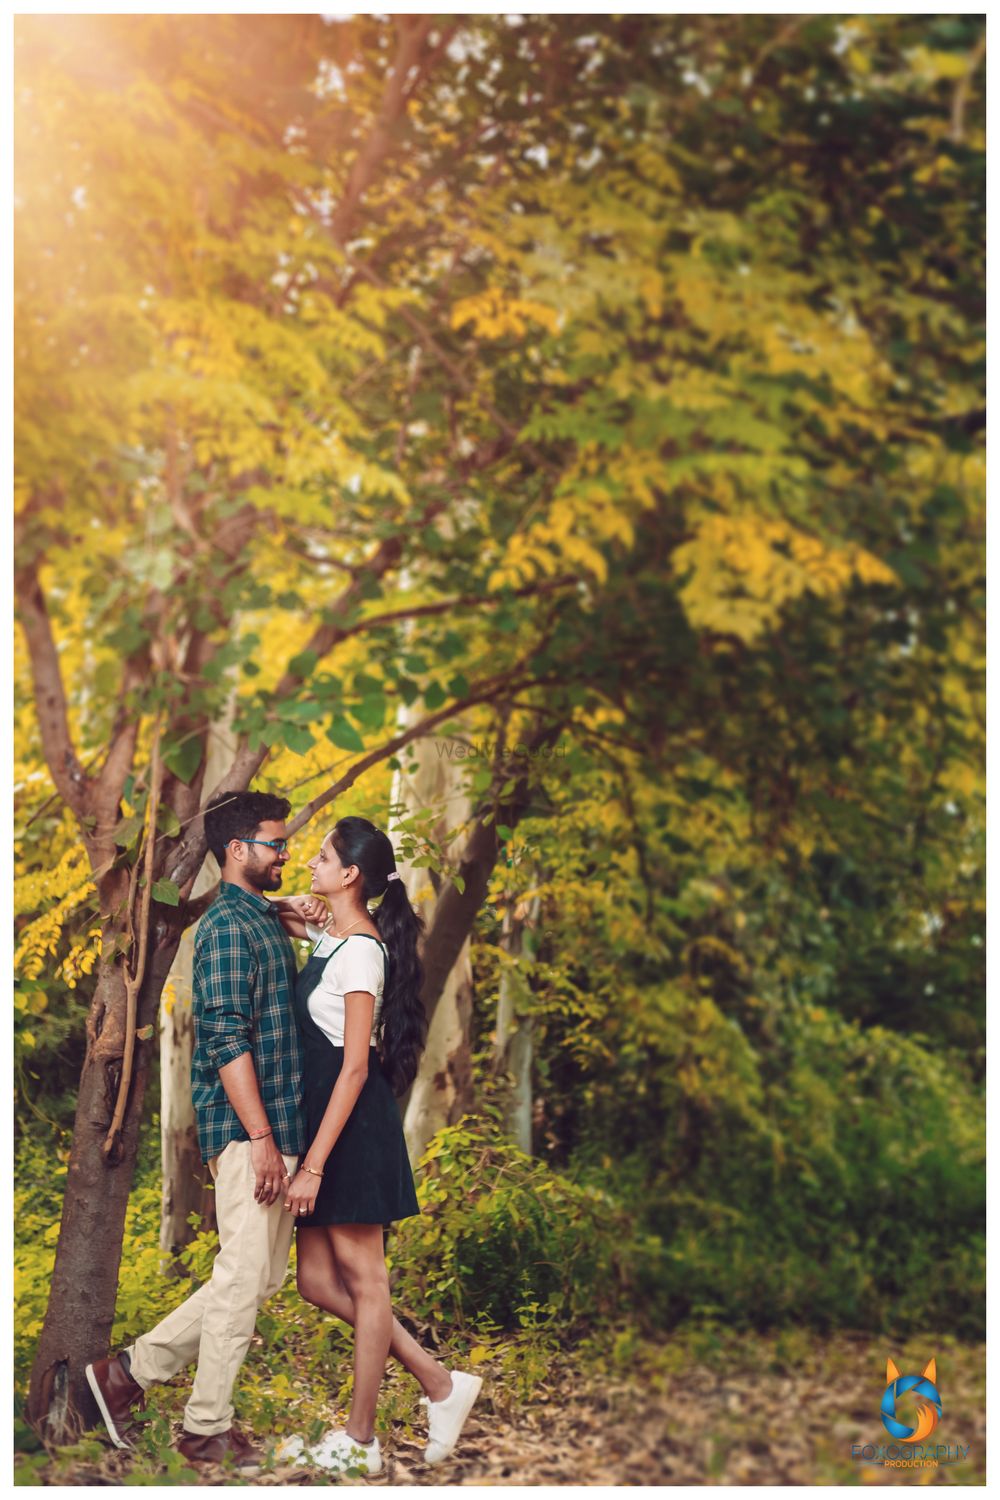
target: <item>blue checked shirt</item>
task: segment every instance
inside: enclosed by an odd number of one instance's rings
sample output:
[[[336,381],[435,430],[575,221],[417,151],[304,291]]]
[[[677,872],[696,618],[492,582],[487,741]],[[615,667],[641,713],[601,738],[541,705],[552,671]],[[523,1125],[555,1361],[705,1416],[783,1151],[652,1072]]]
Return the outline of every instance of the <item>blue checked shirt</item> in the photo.
[[[273,906],[266,898],[223,880],[218,897],[200,920],[195,941],[193,975],[194,1047],[192,1065],[192,1092],[201,1154],[205,1161],[219,1154],[229,1142],[249,1137],[227,1097],[218,1070],[247,1052],[251,1052],[262,1099],[277,1149],[284,1155],[300,1155],[306,1146],[302,1086],[303,1057],[292,1001],[297,971],[292,947]]]

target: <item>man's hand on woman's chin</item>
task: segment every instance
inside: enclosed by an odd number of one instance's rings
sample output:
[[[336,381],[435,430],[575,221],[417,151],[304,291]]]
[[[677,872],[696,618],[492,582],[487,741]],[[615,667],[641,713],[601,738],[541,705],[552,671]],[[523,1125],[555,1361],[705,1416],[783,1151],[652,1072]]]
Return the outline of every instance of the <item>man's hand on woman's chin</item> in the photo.
[[[298,903],[298,914],[306,921],[318,926],[324,926],[329,919],[330,913],[326,904],[320,897],[310,894],[306,894],[295,898]]]
[[[274,903],[292,912],[303,920],[318,925],[322,925],[329,919],[329,910],[324,902],[318,897],[309,893],[285,896]]]

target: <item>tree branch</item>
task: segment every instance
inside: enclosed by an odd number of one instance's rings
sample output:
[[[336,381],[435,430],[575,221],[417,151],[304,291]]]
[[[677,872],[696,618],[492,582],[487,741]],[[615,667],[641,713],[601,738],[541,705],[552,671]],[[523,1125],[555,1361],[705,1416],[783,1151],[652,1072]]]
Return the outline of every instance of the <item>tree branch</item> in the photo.
[[[151,787],[148,802],[148,827],[143,859],[145,883],[141,900],[138,927],[138,948],[134,971],[125,973],[126,1006],[125,1031],[121,1073],[113,1116],[101,1151],[107,1158],[115,1150],[125,1114],[132,1077],[136,1034],[138,998],[144,980],[149,936],[157,814],[159,809],[163,767],[160,755],[160,722],[158,718],[154,730],[151,769]]]
[[[332,217],[330,226],[335,239],[341,246],[350,240],[361,203],[379,168],[392,147],[395,126],[406,111],[410,96],[405,89],[410,69],[419,62],[424,41],[436,22],[433,16],[412,17],[399,17],[399,38],[391,72],[386,81],[378,113],[372,130],[353,164],[344,194]]]
[[[344,629],[340,639],[367,632],[372,626],[379,626],[399,620],[407,620],[441,614],[462,607],[495,606],[502,602],[500,595],[467,594],[423,605],[406,607],[367,617]],[[521,598],[573,587],[579,583],[577,575],[564,575],[557,578],[522,586],[509,592],[511,596]]]
[[[414,740],[427,734],[440,723],[479,703],[490,701],[507,688],[517,691],[530,685],[533,680],[525,675],[519,679],[512,676],[491,680],[463,699],[433,713],[361,758],[332,786],[306,804],[287,826],[290,834],[296,832],[313,818],[315,814],[350,787],[362,773]]]
[[[15,571],[15,586],[21,622],[27,642],[43,752],[57,791],[79,819],[86,813],[90,782],[80,763],[70,732],[65,693],[56,645],[53,636],[44,594],[34,564],[28,564]]]
[[[404,302],[395,311],[411,328],[424,348],[432,354],[447,372],[458,387],[469,397],[475,397],[500,430],[514,443],[519,442],[519,433],[481,392],[474,392],[472,381],[466,377],[456,362],[442,347],[408,306]],[[533,444],[521,442],[520,446],[528,458],[539,468],[554,474],[560,474],[560,469],[542,454]],[[388,283],[369,266],[358,267],[358,273],[384,291],[389,289]]]

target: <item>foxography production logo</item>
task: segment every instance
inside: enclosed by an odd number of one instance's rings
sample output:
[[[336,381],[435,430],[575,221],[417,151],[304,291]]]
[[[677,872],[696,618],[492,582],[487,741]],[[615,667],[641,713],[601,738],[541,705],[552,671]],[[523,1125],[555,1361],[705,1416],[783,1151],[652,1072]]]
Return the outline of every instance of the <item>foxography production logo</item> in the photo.
[[[881,1412],[883,1424],[890,1436],[906,1443],[922,1442],[933,1433],[942,1415],[941,1399],[936,1386],[936,1360],[932,1357],[920,1376],[902,1376],[891,1357],[887,1362],[887,1384],[881,1403]],[[896,1420],[896,1403],[899,1398],[912,1390],[918,1414],[917,1426],[912,1427]]]
[[[894,1441],[888,1445],[852,1444],[852,1456],[857,1461],[901,1469],[916,1469],[960,1462],[968,1456],[968,1447],[926,1443],[942,1418],[942,1401],[937,1385],[936,1359],[932,1357],[919,1375],[902,1375],[892,1358],[887,1358],[886,1385],[880,1404],[880,1413],[884,1429]],[[901,1419],[897,1406],[905,1398],[905,1407],[915,1406],[916,1420],[913,1426]]]

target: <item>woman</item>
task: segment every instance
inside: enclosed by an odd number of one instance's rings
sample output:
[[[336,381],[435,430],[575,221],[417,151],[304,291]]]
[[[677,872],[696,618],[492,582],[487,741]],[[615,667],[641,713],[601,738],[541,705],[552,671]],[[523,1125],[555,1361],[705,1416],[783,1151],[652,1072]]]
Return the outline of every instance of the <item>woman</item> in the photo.
[[[428,1463],[440,1463],[451,1453],[482,1384],[480,1376],[449,1371],[424,1350],[393,1318],[383,1246],[383,1225],[420,1212],[394,1094],[404,1093],[414,1077],[427,1033],[420,994],[423,973],[416,946],[424,924],[411,905],[388,837],[365,818],[353,816],[340,819],[308,866],[313,871],[310,895],[286,898],[278,904],[280,920],[291,936],[311,938],[316,946],[297,980],[295,1006],[305,1045],[304,1078],[309,1146],[285,1196],[285,1208],[296,1218],[298,1289],[304,1298],[355,1327],[353,1395],[346,1429],[329,1433],[313,1456],[330,1466],[354,1464],[373,1475],[382,1469],[381,1454],[374,1428],[377,1395],[390,1351],[422,1384],[429,1415]],[[373,917],[367,902],[383,897]]]

